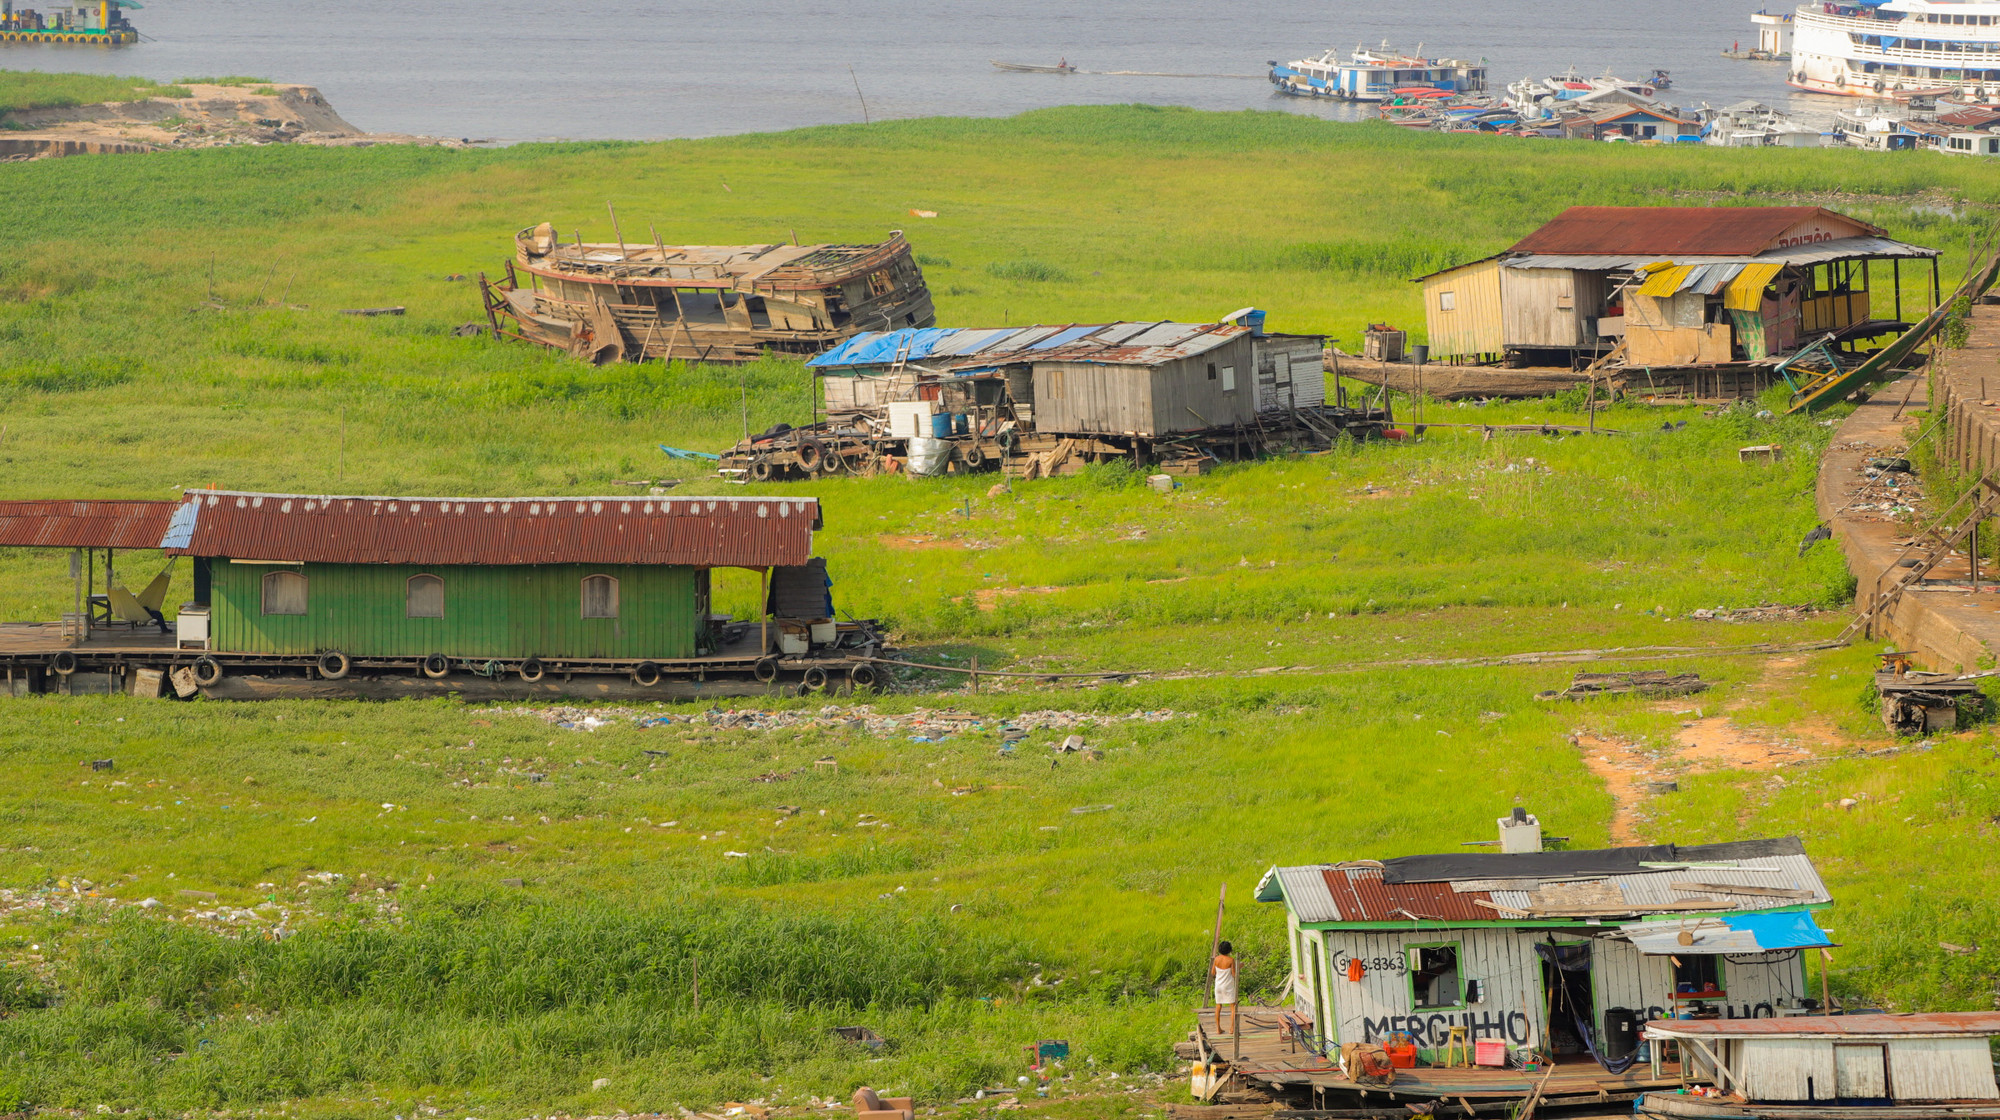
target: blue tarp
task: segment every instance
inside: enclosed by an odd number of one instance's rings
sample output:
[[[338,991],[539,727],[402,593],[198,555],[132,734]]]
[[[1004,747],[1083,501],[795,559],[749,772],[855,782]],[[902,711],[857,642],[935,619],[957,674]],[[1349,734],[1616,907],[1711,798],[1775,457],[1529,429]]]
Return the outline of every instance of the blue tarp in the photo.
[[[1732,929],[1751,933],[1760,947],[1767,950],[1788,948],[1829,947],[1833,945],[1807,911],[1786,912],[1720,915],[1721,920]]]
[[[910,361],[927,358],[942,340],[958,333],[958,329],[942,328],[913,328],[887,332],[866,332],[855,336],[810,360],[806,365],[819,368],[864,365],[888,365],[893,363],[907,341],[909,348],[902,356]]]

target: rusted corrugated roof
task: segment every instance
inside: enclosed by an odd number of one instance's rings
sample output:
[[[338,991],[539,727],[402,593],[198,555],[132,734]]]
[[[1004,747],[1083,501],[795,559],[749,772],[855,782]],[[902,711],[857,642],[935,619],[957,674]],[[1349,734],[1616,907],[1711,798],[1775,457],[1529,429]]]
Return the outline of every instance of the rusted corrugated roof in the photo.
[[[0,501],[0,546],[135,549],[156,549],[178,502],[168,501],[122,500],[32,500],[28,501]]]
[[[1699,1020],[1659,1020],[1647,1024],[1649,1035],[1748,1036],[1828,1036],[1859,1037],[1913,1035],[2000,1035],[2000,1011],[1960,1012],[1956,1013],[1888,1014]]]
[[[808,559],[820,511],[814,498],[680,498],[590,497],[462,498],[330,496],[202,491],[188,495],[188,508],[175,517],[169,553],[240,559],[348,563],[523,565],[561,563],[763,567],[804,564]]]
[[[1501,916],[1491,908],[1476,906],[1474,900],[1491,900],[1490,893],[1484,891],[1456,892],[1449,883],[1436,882],[1387,884],[1383,880],[1381,868],[1373,866],[1335,867],[1323,869],[1323,877],[1342,921],[1400,921],[1416,919],[1445,921],[1492,920]]]
[[[1684,254],[1749,257],[1775,247],[1784,234],[1810,219],[1854,229],[1852,235],[1886,236],[1886,230],[1821,207],[1602,207],[1574,206],[1512,247],[1511,252],[1550,254]]]

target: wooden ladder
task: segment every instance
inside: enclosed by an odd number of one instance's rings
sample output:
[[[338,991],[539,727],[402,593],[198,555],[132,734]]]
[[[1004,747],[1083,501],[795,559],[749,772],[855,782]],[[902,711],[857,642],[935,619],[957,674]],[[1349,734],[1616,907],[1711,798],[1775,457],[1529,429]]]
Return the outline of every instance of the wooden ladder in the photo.
[[[1908,563],[1911,551],[1920,548],[1916,543],[1906,547],[1890,567],[1875,578],[1879,587],[1881,577],[1900,566],[1905,570],[1842,630],[1835,640],[1844,643],[1866,633],[1873,620],[1892,608],[1906,590],[1922,582],[1931,570],[1946,557],[1955,546],[1970,535],[1980,522],[2000,514],[2000,483],[1988,475],[1959,498],[1919,537],[1928,538],[1912,563]],[[1975,497],[1970,506],[1948,530],[1940,531],[1937,526],[1946,522]]]

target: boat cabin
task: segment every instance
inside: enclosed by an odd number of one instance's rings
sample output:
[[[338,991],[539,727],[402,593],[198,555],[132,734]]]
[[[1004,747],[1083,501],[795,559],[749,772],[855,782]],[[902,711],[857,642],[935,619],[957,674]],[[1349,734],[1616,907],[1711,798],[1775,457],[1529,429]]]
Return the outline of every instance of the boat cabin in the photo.
[[[1939,150],[1951,154],[1990,156],[2000,156],[2000,135],[1986,132],[1953,132],[1944,136],[1938,146]]]
[[[1502,253],[1417,278],[1423,286],[1430,351],[1434,358],[1466,362],[1506,360],[1519,365],[1579,365],[1622,349],[1622,366],[1650,368],[1712,366],[1788,355],[1831,334],[1841,346],[1905,329],[1903,264],[1929,265],[1931,304],[1938,300],[1937,250],[1893,241],[1881,227],[1819,207],[1578,207],[1573,207]]]
[[[1369,859],[1270,869],[1257,887],[1256,899],[1284,905],[1290,960],[1289,1009],[1326,1053],[1349,1044],[1409,1043],[1422,1063],[1443,1064],[1452,1043],[1496,1043],[1497,1049],[1592,1055],[1620,1073],[1635,1055],[1637,1026],[1648,1020],[1688,1015],[1723,1020],[1765,1020],[1802,1008],[1810,998],[1800,949],[1830,944],[1810,916],[1832,900],[1797,838],[1685,846],[1661,845],[1578,851],[1544,851],[1537,818],[1521,813],[1500,820],[1500,851]]]
[[[1755,1019],[1665,1020],[1647,1024],[1644,1033],[1655,1053],[1678,1051],[1683,1081],[1703,1085],[1702,1094],[1651,1092],[1640,1099],[1635,1110],[1638,1115],[1721,1117],[1773,1116],[1770,1107],[1816,1106],[1861,1110],[1874,1118],[2000,1115],[2000,1085],[1996,1085],[1990,1040],[2000,1035],[2000,1011],[1921,1014],[1871,1014]],[[1837,1115],[1821,1111],[1795,1115]]]

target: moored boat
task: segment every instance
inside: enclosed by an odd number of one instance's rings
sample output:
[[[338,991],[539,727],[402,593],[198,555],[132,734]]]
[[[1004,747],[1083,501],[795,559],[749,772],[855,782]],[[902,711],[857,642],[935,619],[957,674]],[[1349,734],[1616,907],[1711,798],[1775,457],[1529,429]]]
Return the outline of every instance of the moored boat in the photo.
[[[1284,94],[1366,102],[1386,102],[1411,89],[1426,89],[1452,93],[1478,93],[1487,89],[1487,71],[1484,63],[1460,59],[1426,58],[1419,53],[1405,55],[1384,45],[1376,50],[1358,48],[1344,61],[1331,48],[1320,55],[1283,64],[1272,60],[1269,78]]]
[[[2000,102],[2000,0],[1888,0],[1882,3],[1824,1],[1799,5],[1792,17],[1788,84],[1796,88],[1831,95],[1906,100],[1914,96],[1952,96],[1973,102]]]
[[[1013,63],[994,60],[988,60],[997,69],[1009,72],[1032,73],[1074,74],[1078,67],[1067,63],[1064,59],[1053,65]]]

